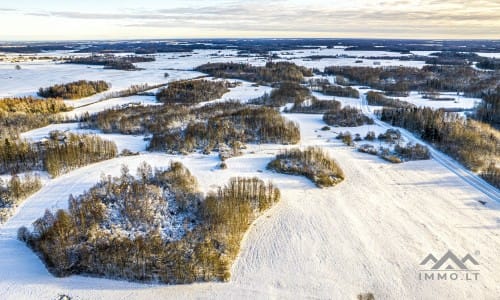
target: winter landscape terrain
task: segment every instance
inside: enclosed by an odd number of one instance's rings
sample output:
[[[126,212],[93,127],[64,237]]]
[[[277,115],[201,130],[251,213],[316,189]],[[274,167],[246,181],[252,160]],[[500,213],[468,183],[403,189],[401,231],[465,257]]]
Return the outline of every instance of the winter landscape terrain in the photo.
[[[486,170],[468,166],[448,153],[447,148],[409,128],[403,128],[384,120],[380,112],[385,105],[372,105],[366,94],[371,91],[386,92],[379,86],[356,81],[347,74],[327,73],[326,67],[356,67],[388,69],[422,70],[442,65],[425,62],[439,51],[431,50],[400,51],[348,50],[349,44],[332,47],[320,45],[309,46],[307,39],[303,45],[268,50],[263,53],[228,48],[210,49],[192,47],[193,51],[154,53],[154,61],[133,63],[139,69],[132,71],[105,68],[101,65],[69,64],[64,61],[72,56],[88,56],[92,54],[74,50],[45,51],[36,53],[0,52],[0,98],[38,97],[39,88],[83,80],[103,80],[111,85],[107,91],[73,100],[62,100],[72,110],[57,112],[49,123],[20,132],[17,138],[40,146],[52,138],[50,132],[88,134],[116,143],[116,155],[66,170],[56,177],[42,167],[32,170],[41,177],[41,188],[15,205],[5,222],[0,223],[0,299],[85,299],[246,299],[356,299],[357,295],[372,293],[376,299],[500,299],[500,190],[481,176]],[[20,227],[34,231],[34,222],[48,210],[68,209],[68,197],[82,194],[97,184],[104,175],[120,176],[124,164],[135,176],[135,170],[144,162],[157,169],[167,169],[173,161],[181,162],[197,180],[199,193],[206,195],[229,182],[232,177],[256,177],[280,189],[281,199],[248,226],[227,281],[213,280],[183,284],[166,284],[157,280],[142,282],[85,273],[59,277],[49,271],[41,256],[17,236]],[[301,132],[298,142],[257,142],[250,140],[233,155],[221,160],[222,145],[208,151],[199,148],[185,149],[152,148],[150,144],[164,135],[168,130],[100,129],[104,119],[91,119],[110,110],[146,111],[150,115],[168,105],[156,97],[172,83],[184,80],[228,81],[227,90],[220,96],[203,98],[179,113],[203,115],[202,108],[236,102],[245,107],[269,106],[278,111],[280,116],[296,125]],[[354,108],[369,121],[352,126],[325,122],[324,112],[302,113],[293,110],[296,94],[281,103],[258,102],[267,97],[272,100],[282,82],[252,81],[242,73],[234,77],[204,72],[199,67],[208,63],[237,64],[265,68],[270,62],[278,64],[285,62],[311,70],[297,84],[305,88],[311,99],[340,102],[340,108]],[[320,147],[343,170],[344,180],[334,186],[320,188],[308,178],[269,170],[268,164],[287,148],[306,150],[309,146]],[[444,109],[449,113],[471,118],[484,101],[481,93],[436,88],[429,92],[409,87],[406,94],[388,95],[416,108]],[[431,253],[439,260],[449,249],[461,259],[469,253],[476,260],[478,277],[441,280],[423,280],[420,275],[426,268],[420,264]],[[477,64],[482,58],[499,59],[500,51],[478,52],[465,68],[478,71],[478,79],[491,76],[493,91],[499,92],[499,69],[483,70]],[[419,144],[428,150],[429,159],[400,159],[402,163],[392,163],[386,159],[395,156],[395,147]],[[328,94],[324,86],[351,86],[354,96]],[[489,138],[496,142],[491,160],[497,169],[500,164],[498,129]],[[116,95],[132,86],[146,84],[150,87],[132,95]],[[371,149],[385,148],[388,153],[372,155],[358,151],[362,144]],[[397,131],[394,142],[380,138],[364,139],[370,131],[375,137]],[[14,174],[5,171],[0,177],[7,183]],[[340,77],[350,79],[352,84],[341,84]],[[177,127],[183,130],[197,118]],[[323,82],[323,90],[314,84],[314,80]],[[21,178],[28,172],[22,169],[18,174]],[[138,54],[120,51],[122,56]],[[344,139],[346,131],[353,140]]]

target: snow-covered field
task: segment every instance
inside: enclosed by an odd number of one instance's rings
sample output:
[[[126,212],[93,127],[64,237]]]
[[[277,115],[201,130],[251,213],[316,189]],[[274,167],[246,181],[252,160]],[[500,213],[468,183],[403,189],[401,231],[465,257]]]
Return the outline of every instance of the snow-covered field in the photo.
[[[144,152],[146,144],[142,136],[127,136],[89,131],[117,143],[118,148],[141,152],[139,156],[121,157],[84,167],[54,179],[45,179],[43,188],[20,205],[16,214],[0,228],[0,299],[53,299],[63,294],[79,299],[183,299],[187,298],[206,299],[354,299],[358,293],[371,292],[378,299],[500,299],[500,196],[499,192],[443,154],[433,150],[433,159],[394,165],[346,146],[333,138],[346,128],[335,128],[326,132],[319,130],[325,125],[321,115],[283,114],[300,125],[302,138],[298,148],[313,145],[321,146],[339,163],[347,179],[334,188],[320,189],[304,177],[279,174],[266,170],[266,165],[280,149],[292,146],[272,145],[249,145],[244,155],[226,160],[228,170],[218,169],[219,160],[216,154],[179,156]],[[255,222],[244,238],[240,254],[233,267],[231,280],[227,283],[203,283],[173,286],[142,284],[78,276],[57,279],[48,273],[40,259],[16,238],[18,227],[29,226],[48,209],[66,208],[69,194],[77,195],[94,185],[102,174],[118,175],[122,164],[128,165],[132,173],[143,160],[158,168],[167,167],[171,160],[182,161],[198,179],[201,191],[206,192],[226,183],[233,176],[257,176],[265,180],[271,180],[281,189],[282,201]],[[105,79],[122,88],[138,83],[164,83],[165,69],[190,69],[208,61],[238,61],[233,52],[196,51],[192,56],[184,57],[180,54],[163,54],[156,62],[143,64],[145,71],[127,72],[54,64],[49,62],[23,66],[23,70],[17,71],[9,64],[0,64],[0,96],[31,93],[41,86],[80,79]],[[439,258],[450,249],[461,258],[470,253],[480,263],[478,281],[448,280],[419,280],[420,263],[430,253]],[[78,108],[70,113],[96,112],[110,107],[140,101],[147,105],[155,105],[153,97],[136,96],[128,98],[112,99]],[[239,99],[243,101],[260,96],[271,88],[243,82],[219,100]],[[42,139],[52,130],[83,132],[76,123],[52,125],[25,133],[22,137],[35,141]],[[363,99],[335,98],[344,104],[361,108],[370,115],[375,107],[368,107]],[[475,100],[461,98],[459,103],[427,101],[436,107],[470,107]],[[363,135],[368,131],[383,132],[391,126],[378,122],[373,125],[348,130]],[[191,71],[177,71],[184,78],[195,77],[201,74]],[[420,105],[418,95],[412,94],[407,101]],[[417,141],[409,132],[403,131],[405,139]],[[334,98],[315,93],[320,100]],[[33,75],[19,75],[26,71]],[[9,76],[18,76],[10,82]]]

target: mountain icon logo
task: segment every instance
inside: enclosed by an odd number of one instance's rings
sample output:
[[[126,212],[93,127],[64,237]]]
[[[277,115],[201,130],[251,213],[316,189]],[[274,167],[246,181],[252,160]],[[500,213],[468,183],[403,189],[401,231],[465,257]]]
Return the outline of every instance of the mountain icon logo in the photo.
[[[460,260],[452,251],[448,250],[446,254],[439,259],[437,259],[434,255],[430,254],[419,264],[422,265],[426,265],[430,262],[434,263],[430,270],[469,270],[466,264],[479,265],[476,259],[473,258],[472,255],[468,254]]]

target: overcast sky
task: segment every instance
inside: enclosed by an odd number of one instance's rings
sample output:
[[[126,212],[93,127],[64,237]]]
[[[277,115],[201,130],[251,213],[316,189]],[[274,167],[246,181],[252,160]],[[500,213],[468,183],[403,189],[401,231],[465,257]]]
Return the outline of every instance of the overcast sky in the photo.
[[[345,1],[321,0],[217,0],[213,1],[187,0],[79,0],[2,0],[0,4],[0,40],[92,39],[180,38],[229,37],[315,37],[444,38],[456,39],[475,38],[500,39],[500,0],[419,0],[415,1],[397,0],[351,0]]]

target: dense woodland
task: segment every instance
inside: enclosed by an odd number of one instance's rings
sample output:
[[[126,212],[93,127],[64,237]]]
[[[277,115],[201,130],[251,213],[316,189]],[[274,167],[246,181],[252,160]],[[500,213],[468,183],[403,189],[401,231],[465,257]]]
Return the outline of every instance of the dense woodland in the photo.
[[[278,84],[277,83],[277,87],[272,90],[270,94],[266,94],[256,99],[252,99],[249,103],[255,104],[276,107],[280,107],[289,103],[293,103],[299,105],[305,101],[315,98],[311,95],[311,91],[307,88],[296,82],[285,81]]]
[[[241,240],[245,232],[255,219],[279,201],[280,194],[277,188],[258,179],[234,178],[225,186],[209,194],[203,199],[197,191],[196,180],[180,163],[174,163],[166,170],[153,170],[149,165],[143,164],[138,170],[137,179],[131,176],[127,168],[123,166],[121,176],[116,178],[106,177],[89,191],[77,197],[69,197],[69,211],[60,210],[53,214],[47,210],[44,216],[36,221],[32,233],[23,227],[17,235],[38,253],[50,271],[57,276],[67,276],[73,274],[86,274],[139,281],[171,283],[188,283],[200,281],[229,280],[231,264],[238,254]]]
[[[195,104],[201,102],[214,100],[222,97],[225,93],[230,92],[228,88],[233,86],[229,82],[225,81],[199,80],[183,80],[169,83],[167,87],[159,90],[155,98],[160,102],[168,104],[182,103],[183,104]]]
[[[232,145],[235,143],[265,143],[296,144],[300,139],[300,132],[297,124],[287,120],[280,115],[276,110],[265,107],[245,107],[236,111],[220,114],[209,118],[205,121],[195,121],[191,122],[184,128],[175,128],[154,134],[149,146],[149,150],[175,152],[189,152],[198,149],[204,149],[206,153],[217,149],[220,144]]]
[[[382,93],[373,91],[369,91],[366,95],[366,99],[369,105],[378,106],[390,107],[403,108],[409,108],[414,107],[416,106],[408,102],[399,100],[399,99],[387,97]]]
[[[285,150],[278,154],[274,160],[269,163],[267,167],[280,173],[295,175],[302,175],[308,178],[312,181],[319,187],[329,187],[337,184],[344,180],[344,174],[342,170],[333,159],[328,156],[320,147],[310,147],[302,151],[298,149]]]
[[[289,62],[267,62],[265,66],[254,66],[249,64],[235,63],[210,63],[199,66],[194,70],[201,72],[206,73],[212,76],[222,78],[232,78],[245,80],[255,82],[261,84],[270,84],[284,82],[286,81],[299,83],[303,81],[305,77],[312,76],[312,70]]]
[[[486,94],[483,96],[483,100],[476,109],[474,117],[480,121],[486,123],[490,124],[500,130],[500,84],[496,89],[496,90]]]
[[[0,177],[0,224],[6,221],[11,215],[18,204],[37,191],[42,187],[42,184],[39,176],[28,173],[21,177],[17,175],[12,175],[10,179],[5,183]]]
[[[69,133],[63,133],[55,131],[51,133],[50,139],[37,143],[31,143],[24,140],[7,138],[0,140],[0,174],[11,173],[16,173],[37,170],[44,170],[53,176],[57,176],[61,174],[86,165],[92,163],[112,158],[117,155],[117,150],[116,146],[113,142],[105,140],[93,135],[80,135]]]
[[[489,169],[489,173],[484,177],[492,183],[498,182],[498,178],[493,178],[492,174],[499,174],[498,169],[498,157],[500,157],[500,133],[489,125],[472,120],[463,118],[453,113],[447,113],[441,110],[433,110],[429,108],[418,108],[404,109],[384,108],[380,113],[381,120],[393,125],[407,129],[417,134],[424,140],[432,143],[439,149],[459,161],[467,167],[474,171],[479,172]]]
[[[17,137],[18,133],[45,126],[56,121],[62,121],[61,118],[56,116],[57,113],[71,111],[71,107],[65,105],[62,99],[39,99],[32,97],[18,97],[14,98],[6,98],[0,99],[0,139]]]
[[[300,102],[302,103],[296,103],[289,109],[285,109],[285,112],[296,113],[319,114],[323,114],[329,111],[341,111],[341,102],[334,100],[319,100],[313,97],[310,101]]]
[[[110,88],[110,84],[104,81],[91,81],[81,80],[73,82],[64,84],[57,84],[53,86],[45,88],[40,88],[37,94],[41,97],[50,98],[78,99],[94,95],[98,93],[104,92]]]
[[[328,111],[324,114],[323,119],[324,122],[331,126],[346,127],[354,127],[361,126],[367,124],[373,124],[374,120],[366,116],[358,109],[350,106],[346,106],[346,107]]]
[[[86,57],[71,57],[66,60],[66,63],[74,64],[95,65],[99,65],[104,66],[105,69],[113,69],[131,71],[136,70],[140,70],[133,63],[146,62],[150,62],[155,61],[155,56],[141,56],[133,55],[125,56],[103,55],[93,55]]]
[[[334,66],[325,68],[325,73],[331,75],[338,75],[344,78],[342,82],[336,81],[340,84],[355,85],[353,84],[366,85],[385,91],[388,95],[395,96],[407,96],[411,90],[424,92],[431,91],[464,92],[466,96],[475,97],[480,97],[484,94],[496,89],[500,80],[500,74],[497,72],[489,72],[479,71],[467,66],[426,65],[421,69],[417,68],[403,67],[382,67],[374,68],[370,67]]]

